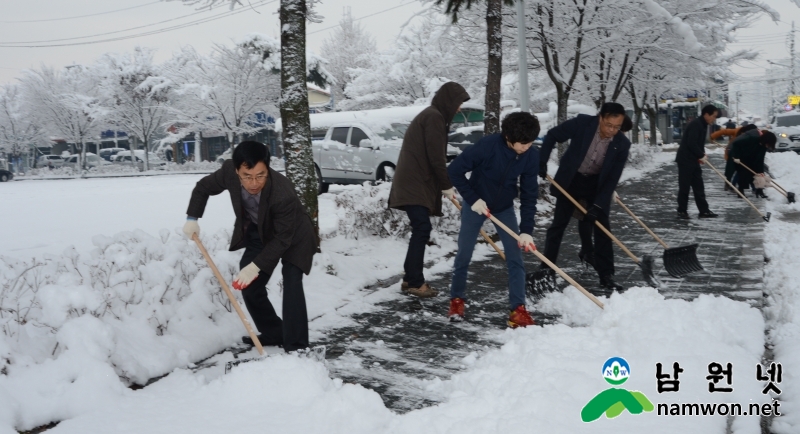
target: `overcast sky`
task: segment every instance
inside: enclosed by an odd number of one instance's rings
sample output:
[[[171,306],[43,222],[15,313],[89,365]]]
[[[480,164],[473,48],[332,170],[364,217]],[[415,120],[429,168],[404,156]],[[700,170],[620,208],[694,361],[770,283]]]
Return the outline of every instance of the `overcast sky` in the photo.
[[[191,45],[206,53],[214,43],[226,44],[251,32],[259,32],[278,37],[278,0],[242,0],[249,7],[236,9],[232,16],[227,6],[208,11],[182,5],[180,1],[168,2],[149,0],[33,0],[18,1],[4,0],[0,7],[0,83],[11,82],[20,76],[22,70],[44,64],[59,67],[75,63],[89,64],[103,53],[127,51],[138,45],[157,49],[157,60],[164,60],[181,46]],[[393,44],[402,24],[426,7],[416,0],[324,0],[318,11],[325,17],[322,23],[308,25],[308,46],[320,55],[320,46],[341,18],[345,7],[349,7],[353,15],[376,40],[380,49]],[[796,21],[797,34],[800,34],[800,8],[791,0],[763,0],[782,15],[778,24],[763,16],[753,27],[738,32],[743,42],[735,47],[755,48],[763,55],[755,62],[745,62],[733,70],[744,80],[763,74],[768,60],[789,63],[788,36],[792,20]],[[26,42],[18,45],[59,45],[98,41],[106,39],[118,40],[91,44],[33,48],[8,47],[9,43]],[[174,26],[186,26],[175,30],[162,31]],[[152,35],[140,35],[147,32],[160,32]]]

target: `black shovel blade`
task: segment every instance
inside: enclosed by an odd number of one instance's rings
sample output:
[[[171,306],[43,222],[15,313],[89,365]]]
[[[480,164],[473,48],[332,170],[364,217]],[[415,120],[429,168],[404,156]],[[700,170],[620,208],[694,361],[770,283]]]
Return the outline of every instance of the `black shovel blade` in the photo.
[[[666,249],[663,255],[664,266],[668,273],[673,277],[680,278],[691,273],[704,270],[697,257],[696,252],[698,244],[690,245]]]
[[[537,270],[526,275],[526,289],[531,298],[535,301],[541,299],[548,293],[556,291],[557,289],[554,270],[547,268],[538,270]]]
[[[654,271],[654,258],[649,255],[643,255],[639,263],[641,269],[645,280],[649,286],[657,288],[661,287],[660,281],[656,277]]]
[[[793,192],[787,192],[787,199],[789,203],[795,203],[795,193]]]
[[[771,217],[771,212],[767,212],[766,216],[763,217],[763,219],[767,222],[769,222]]]

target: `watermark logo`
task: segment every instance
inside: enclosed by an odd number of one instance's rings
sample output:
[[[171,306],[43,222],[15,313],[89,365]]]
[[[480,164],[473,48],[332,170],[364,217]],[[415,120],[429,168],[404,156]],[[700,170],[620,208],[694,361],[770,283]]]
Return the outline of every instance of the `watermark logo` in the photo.
[[[597,421],[604,413],[609,420],[616,417],[626,410],[632,414],[640,414],[644,412],[650,412],[654,410],[654,406],[646,396],[638,391],[631,391],[620,388],[612,387],[596,395],[581,411],[581,419],[585,422]],[[620,386],[627,381],[631,374],[630,366],[624,358],[618,357],[611,357],[603,364],[602,373],[604,379],[613,386]]]

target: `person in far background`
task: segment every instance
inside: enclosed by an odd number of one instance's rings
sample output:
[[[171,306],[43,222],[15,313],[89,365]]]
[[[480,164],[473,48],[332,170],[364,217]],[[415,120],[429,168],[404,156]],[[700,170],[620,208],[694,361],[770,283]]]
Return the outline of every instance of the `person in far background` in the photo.
[[[745,190],[749,188],[754,182],[754,176],[750,169],[762,176],[765,171],[764,162],[766,152],[770,152],[774,151],[777,140],[775,134],[767,130],[761,131],[755,129],[739,135],[734,141],[731,148],[730,158],[736,166],[738,189],[744,195]],[[756,197],[766,198],[762,188],[754,188]]]
[[[700,116],[688,123],[682,136],[680,145],[675,158],[678,168],[678,182],[679,186],[677,198],[678,206],[677,211],[679,219],[690,219],[688,212],[689,189],[693,191],[696,205],[699,211],[699,218],[713,218],[719,216],[710,210],[705,195],[701,166],[707,159],[705,148],[705,143],[708,136],[710,125],[714,125],[718,114],[718,109],[710,104],[703,107]]]
[[[724,125],[725,129],[736,129],[737,127],[737,126],[736,122],[732,119],[729,118],[727,122]]]

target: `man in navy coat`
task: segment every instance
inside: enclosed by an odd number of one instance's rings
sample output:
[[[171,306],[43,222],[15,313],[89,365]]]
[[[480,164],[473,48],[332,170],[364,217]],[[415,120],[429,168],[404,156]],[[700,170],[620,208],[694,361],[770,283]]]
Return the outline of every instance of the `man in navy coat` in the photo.
[[[615,272],[611,239],[593,224],[597,221],[610,230],[609,216],[611,200],[627,160],[631,143],[620,130],[625,118],[625,108],[619,103],[604,103],[598,116],[579,115],[549,130],[541,147],[539,175],[544,179],[547,173],[547,161],[556,143],[570,141],[570,145],[562,157],[554,179],[563,188],[577,201],[583,200],[588,205],[583,224],[594,226],[594,251],[580,251],[579,258],[593,264],[600,278],[600,287],[611,290],[622,290],[621,286],[612,279]],[[572,202],[558,191],[555,187],[551,185],[551,193],[557,198],[552,223],[547,230],[544,255],[555,264],[563,235],[575,208]],[[550,277],[554,276],[553,272],[543,263],[539,269],[546,269]]]

